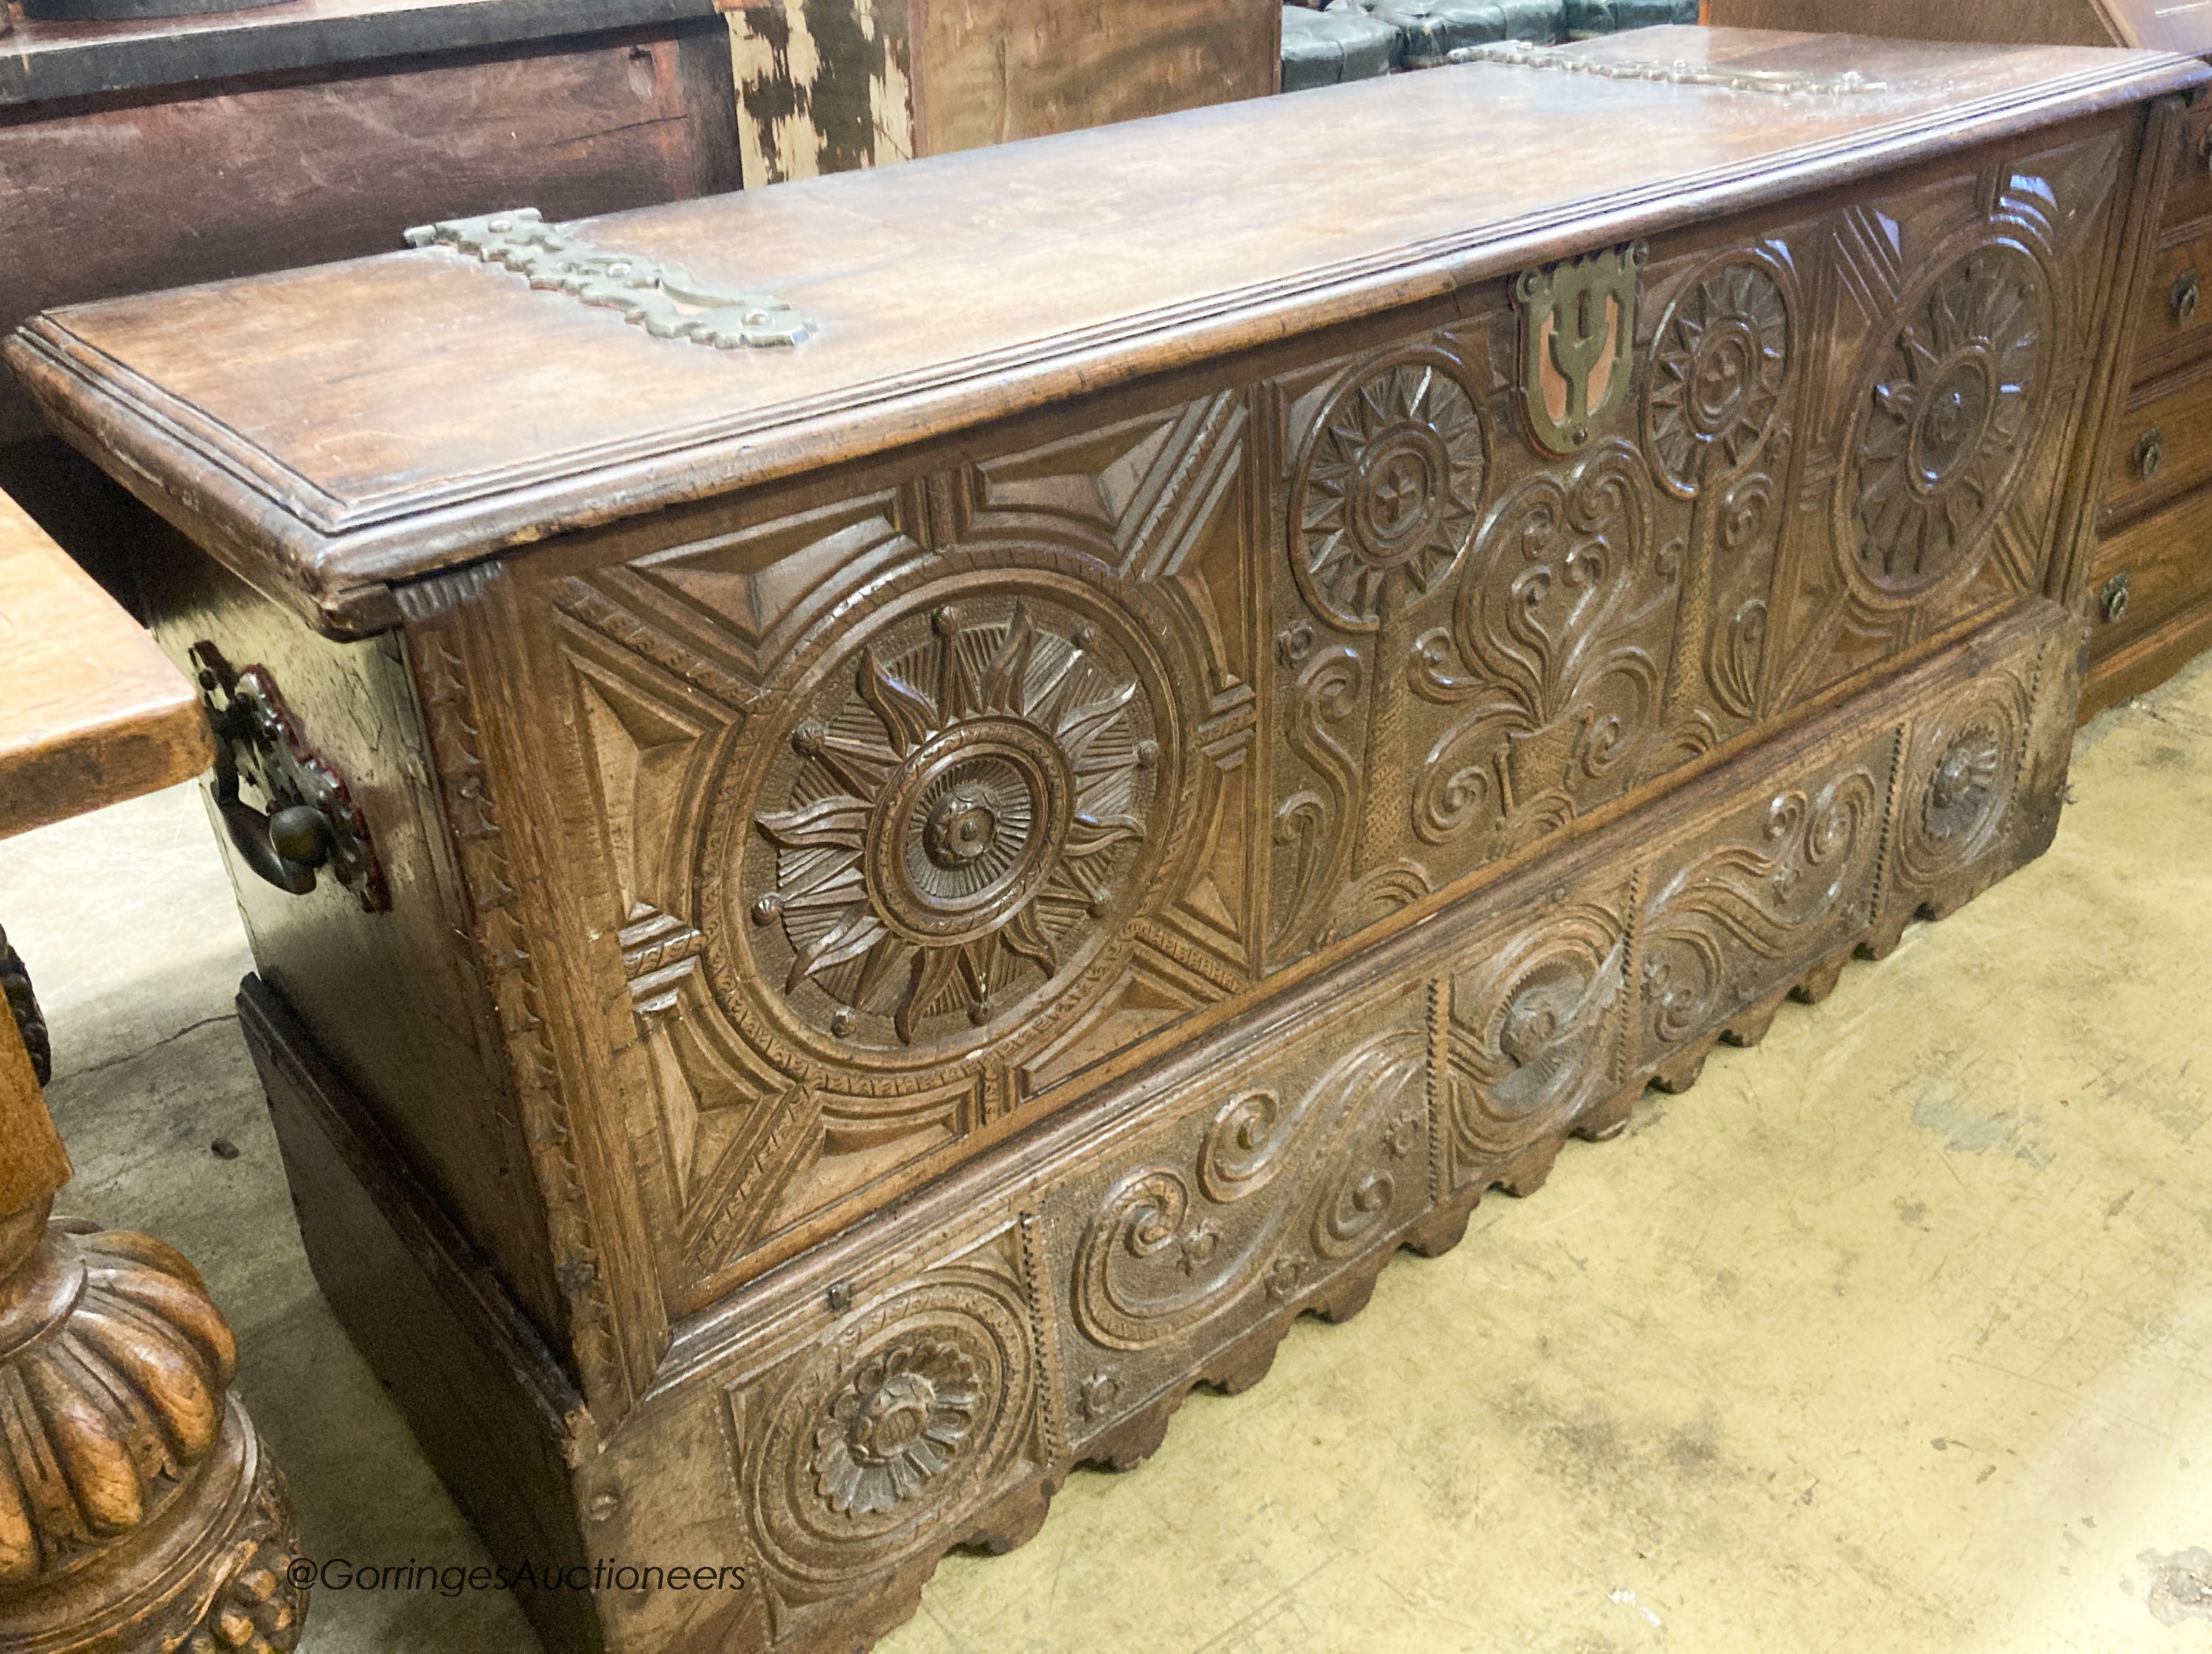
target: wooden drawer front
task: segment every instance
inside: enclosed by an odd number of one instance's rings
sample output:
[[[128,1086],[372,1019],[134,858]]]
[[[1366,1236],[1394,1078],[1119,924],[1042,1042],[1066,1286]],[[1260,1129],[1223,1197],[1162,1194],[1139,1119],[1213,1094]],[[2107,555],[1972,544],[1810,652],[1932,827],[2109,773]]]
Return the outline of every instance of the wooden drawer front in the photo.
[[[2212,363],[2186,380],[2131,408],[2112,430],[2102,496],[2106,522],[2112,526],[2188,492],[2212,477]]]
[[[2173,370],[2212,348],[2212,226],[2203,233],[2167,248],[2154,265],[2143,302],[2135,358],[2139,379]]]
[[[2194,604],[2212,602],[2212,488],[2189,495],[2106,538],[2100,547],[2092,577],[2093,659],[2103,659],[2154,629]],[[2125,602],[2116,601],[2115,593],[2124,588]]]

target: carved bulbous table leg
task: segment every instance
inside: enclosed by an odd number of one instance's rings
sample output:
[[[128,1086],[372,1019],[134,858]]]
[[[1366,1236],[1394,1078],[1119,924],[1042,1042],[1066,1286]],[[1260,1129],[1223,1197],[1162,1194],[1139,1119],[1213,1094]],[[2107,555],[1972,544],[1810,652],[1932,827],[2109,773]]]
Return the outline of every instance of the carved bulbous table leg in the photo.
[[[0,1654],[267,1654],[296,1646],[308,1595],[287,1577],[296,1548],[295,1521],[283,1481],[240,1402],[228,1394],[236,1357],[233,1334],[191,1263],[160,1240],[52,1217],[52,1196],[69,1173],[15,1018],[0,1018]]]

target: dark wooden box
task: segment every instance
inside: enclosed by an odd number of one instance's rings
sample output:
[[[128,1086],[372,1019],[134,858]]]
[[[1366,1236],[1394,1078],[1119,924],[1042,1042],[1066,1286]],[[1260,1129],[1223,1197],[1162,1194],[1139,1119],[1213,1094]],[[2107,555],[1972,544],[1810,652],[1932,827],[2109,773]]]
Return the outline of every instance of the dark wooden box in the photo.
[[[2197,64],[2165,54],[1904,46],[1680,30],[1203,112],[550,228],[518,213],[426,228],[417,252],[46,315],[8,354],[54,424],[175,526],[143,553],[165,642],[200,675],[232,756],[216,783],[260,971],[243,1004],[325,1286],[501,1557],[705,1561],[742,1570],[743,1589],[522,1594],[556,1644],[647,1651],[848,1647],[902,1616],[949,1545],[1018,1542],[1073,1464],[1141,1458],[1193,1382],[1251,1383],[1297,1314],[1350,1315],[1396,1247],[1448,1247],[1486,1189],[1533,1189],[1568,1134],[1608,1135],[1648,1085],[1686,1085],[1715,1039],[1756,1040],[1776,1006],[2038,854],[2055,829],[2079,679],[2096,492],[2126,387],[2126,350]]]

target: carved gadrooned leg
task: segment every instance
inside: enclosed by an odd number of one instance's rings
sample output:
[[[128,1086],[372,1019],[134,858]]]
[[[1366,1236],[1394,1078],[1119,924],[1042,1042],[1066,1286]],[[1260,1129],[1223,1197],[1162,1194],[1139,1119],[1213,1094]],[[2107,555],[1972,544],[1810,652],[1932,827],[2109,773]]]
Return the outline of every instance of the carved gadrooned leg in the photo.
[[[236,1359],[234,1336],[191,1265],[173,1249],[148,1237],[48,1218],[44,1203],[0,1222],[0,1654],[269,1654],[296,1646],[308,1595],[289,1578],[297,1535],[288,1494],[244,1408],[228,1391]]]

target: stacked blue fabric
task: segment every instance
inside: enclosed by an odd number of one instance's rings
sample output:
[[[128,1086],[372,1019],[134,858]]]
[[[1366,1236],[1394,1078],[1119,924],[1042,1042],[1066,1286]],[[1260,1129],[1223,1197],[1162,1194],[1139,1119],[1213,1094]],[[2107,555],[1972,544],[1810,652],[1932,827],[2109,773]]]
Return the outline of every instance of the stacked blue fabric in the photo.
[[[1696,23],[1698,0],[1332,0],[1324,10],[1291,5],[1284,8],[1283,85],[1285,92],[1439,64],[1452,50],[1498,41],[1519,40],[1547,43],[1668,23]]]

